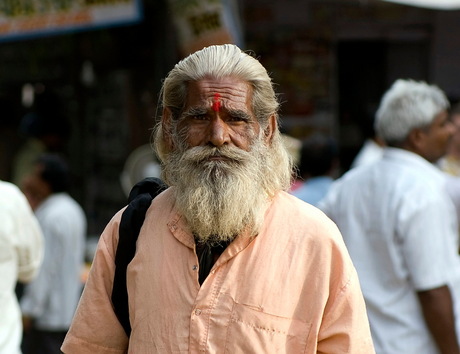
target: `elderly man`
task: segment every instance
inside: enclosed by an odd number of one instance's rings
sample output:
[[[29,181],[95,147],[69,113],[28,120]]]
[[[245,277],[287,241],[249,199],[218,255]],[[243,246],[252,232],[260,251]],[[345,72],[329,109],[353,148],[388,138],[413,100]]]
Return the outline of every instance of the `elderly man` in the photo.
[[[43,154],[35,161],[33,170],[24,178],[23,185],[24,193],[34,211],[44,235],[45,247],[45,254],[43,264],[37,277],[25,287],[23,296],[20,303],[23,316],[24,333],[23,354],[49,354],[60,353],[60,347],[70,325],[82,291],[81,275],[84,264],[84,252],[86,236],[86,217],[81,207],[68,193],[70,186],[70,170],[65,161],[57,155],[51,154]]]
[[[338,225],[358,272],[366,302],[376,353],[415,353],[420,354],[449,353],[459,353],[457,327],[459,323],[460,287],[460,264],[457,252],[458,246],[457,226],[454,208],[445,191],[445,179],[441,172],[432,164],[443,155],[454,129],[448,118],[447,111],[449,104],[443,92],[435,86],[409,80],[397,80],[384,96],[376,115],[376,131],[387,143],[382,159],[370,165],[351,171],[334,183],[320,206]]]
[[[0,299],[0,354],[17,354],[21,353],[20,347],[22,336],[21,312],[15,292],[15,285],[18,280],[25,283],[31,281],[37,274],[43,261],[43,236],[39,225],[25,197],[16,186],[8,182],[0,181]]]
[[[86,287],[71,329],[62,347],[65,353],[241,353],[372,353],[373,349],[364,304],[356,273],[337,228],[323,213],[285,192],[290,186],[291,164],[280,138],[277,122],[278,103],[268,74],[259,62],[233,45],[210,46],[194,53],[177,64],[165,79],[162,92],[163,114],[155,139],[158,154],[163,163],[163,178],[171,187],[154,199],[147,213],[137,242],[136,253],[127,270],[131,332],[129,339],[117,320],[110,300],[114,273],[114,254],[117,246],[120,212],[113,218],[102,235]]]

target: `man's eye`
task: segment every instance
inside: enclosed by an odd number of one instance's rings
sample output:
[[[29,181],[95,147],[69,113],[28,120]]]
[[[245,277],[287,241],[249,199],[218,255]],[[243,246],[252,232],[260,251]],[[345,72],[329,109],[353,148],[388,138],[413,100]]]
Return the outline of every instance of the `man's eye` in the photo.
[[[233,122],[245,122],[248,120],[244,117],[238,116],[233,116],[229,117],[228,121]]]
[[[193,115],[191,118],[195,120],[205,120],[207,119],[207,115],[203,114],[198,114],[200,115]]]

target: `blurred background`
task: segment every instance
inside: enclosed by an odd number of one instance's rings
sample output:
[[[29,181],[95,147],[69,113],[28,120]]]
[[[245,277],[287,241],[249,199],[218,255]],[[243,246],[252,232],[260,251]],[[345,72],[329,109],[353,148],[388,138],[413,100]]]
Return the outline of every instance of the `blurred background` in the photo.
[[[397,77],[425,80],[442,88],[454,103],[460,99],[460,11],[413,6],[376,0],[38,0],[2,0],[0,6],[0,179],[20,183],[21,167],[36,150],[44,149],[62,152],[69,160],[74,176],[72,194],[83,207],[88,217],[89,234],[99,234],[115,212],[126,204],[126,190],[137,177],[138,163],[154,174],[157,168],[148,147],[152,128],[158,118],[157,103],[161,81],[176,62],[192,51],[213,43],[234,43],[246,50],[252,50],[272,75],[282,102],[281,127],[284,133],[300,140],[315,134],[333,136],[339,143],[341,171],[346,171],[368,135],[374,113],[383,93]]]

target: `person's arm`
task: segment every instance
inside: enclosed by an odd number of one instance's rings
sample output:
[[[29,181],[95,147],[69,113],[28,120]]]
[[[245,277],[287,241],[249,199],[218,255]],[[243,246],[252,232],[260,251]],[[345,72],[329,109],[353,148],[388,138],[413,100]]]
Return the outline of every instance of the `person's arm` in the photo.
[[[361,290],[357,272],[352,263],[340,233],[335,225],[330,231],[336,234],[337,243],[333,244],[331,248],[332,252],[329,256],[331,260],[331,279],[335,279],[330,284],[327,304],[323,312],[321,327],[318,335],[317,354],[338,353],[369,354],[375,353],[364,299]]]
[[[456,354],[460,353],[458,342],[455,329],[455,320],[453,310],[453,303],[448,285],[429,290],[417,292],[418,297],[421,305],[425,321],[441,353],[450,354]]]
[[[398,212],[398,239],[409,274],[410,283],[417,295],[425,321],[434,341],[441,353],[460,353],[458,343],[451,292],[447,285],[452,277],[452,272],[456,272],[458,268],[458,230],[454,207],[446,194],[440,194],[431,193],[421,185],[406,194],[407,201]]]
[[[318,354],[334,353],[341,353],[370,354],[375,353],[372,340],[365,306],[359,285],[357,277],[353,276],[347,286],[341,290],[339,294],[328,307],[325,312],[320,332],[318,336],[317,351]]]
[[[111,300],[111,295],[115,270],[114,260],[118,239],[119,213],[109,223],[100,238],[96,252],[86,284],[71,326],[61,348],[62,352],[68,354],[120,354],[127,353],[128,345],[128,339],[114,312]]]
[[[11,211],[11,216],[14,226],[12,233],[14,238],[13,242],[17,251],[18,261],[18,280],[23,283],[29,282],[36,277],[43,261],[44,247],[44,241],[42,232],[37,220],[26,199],[17,188],[15,189],[17,197],[14,201]]]

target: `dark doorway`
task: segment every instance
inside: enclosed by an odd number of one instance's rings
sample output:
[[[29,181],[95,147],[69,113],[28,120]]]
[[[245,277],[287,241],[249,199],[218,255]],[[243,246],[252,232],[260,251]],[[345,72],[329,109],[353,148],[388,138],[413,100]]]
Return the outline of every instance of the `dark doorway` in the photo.
[[[373,134],[373,119],[382,95],[392,84],[395,80],[401,78],[428,81],[429,63],[428,51],[429,45],[429,35],[416,40],[398,41],[376,40],[369,41],[363,40],[340,41],[337,46],[338,93],[339,136],[341,152],[341,164],[343,172],[348,170],[354,158],[365,140]]]
[[[343,171],[348,170],[354,158],[367,136],[372,135],[373,117],[381,96],[386,87],[387,67],[386,69],[387,45],[382,41],[344,41],[337,44],[339,104],[338,108],[339,118],[339,138],[341,146],[341,164]]]

